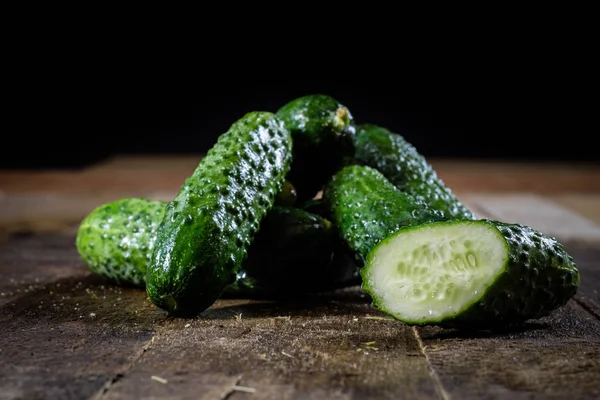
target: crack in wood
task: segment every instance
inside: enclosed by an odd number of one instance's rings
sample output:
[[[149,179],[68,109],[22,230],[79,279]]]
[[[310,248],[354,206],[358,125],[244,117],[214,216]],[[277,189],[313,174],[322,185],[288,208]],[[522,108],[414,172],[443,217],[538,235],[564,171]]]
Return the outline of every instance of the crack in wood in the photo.
[[[120,371],[118,372],[110,379],[95,393],[88,400],[101,400],[108,395],[111,388],[125,377],[128,371],[130,371],[146,351],[148,351],[154,342],[156,336],[152,336],[152,338],[133,356],[132,356],[130,361],[122,366]]]
[[[438,396],[442,400],[451,400],[451,397],[444,387],[437,373],[434,368],[426,351],[426,347],[417,329],[417,327],[413,326],[412,330],[416,340],[419,346],[420,350],[426,361],[430,376],[431,376],[435,390]]]
[[[573,300],[590,314],[597,319],[600,320],[600,313],[596,312],[594,308],[590,306],[583,300],[577,297],[573,298]]]
[[[243,377],[243,374],[240,374],[234,383],[227,390],[220,398],[219,400],[226,400],[230,398],[237,390],[236,389],[241,381]]]

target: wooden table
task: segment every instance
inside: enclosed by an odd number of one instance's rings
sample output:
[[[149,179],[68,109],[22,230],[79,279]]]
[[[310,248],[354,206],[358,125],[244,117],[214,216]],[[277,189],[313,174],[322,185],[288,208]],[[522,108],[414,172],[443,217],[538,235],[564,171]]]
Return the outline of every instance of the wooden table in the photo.
[[[79,171],[0,171],[0,399],[474,399],[600,399],[600,167],[596,165],[574,165],[430,160],[440,176],[466,204],[482,216],[527,224],[561,240],[580,267],[582,286],[574,299],[547,318],[529,323],[523,330],[498,333],[464,333],[432,327],[415,328],[390,320],[372,308],[358,288],[291,301],[223,299],[194,319],[173,319],[149,303],[143,290],[118,287],[90,274],[79,258],[73,243],[79,221],[97,205],[127,196],[170,200],[201,157],[118,157]]]

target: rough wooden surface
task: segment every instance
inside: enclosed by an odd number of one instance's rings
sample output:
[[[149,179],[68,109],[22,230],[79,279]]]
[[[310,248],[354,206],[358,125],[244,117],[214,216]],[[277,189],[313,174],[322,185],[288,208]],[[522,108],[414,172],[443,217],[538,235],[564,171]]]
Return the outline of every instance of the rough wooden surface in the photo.
[[[483,216],[528,223],[556,234],[576,260],[581,272],[581,288],[573,300],[547,318],[530,322],[521,331],[464,333],[435,327],[415,328],[393,321],[373,309],[359,288],[283,301],[222,298],[204,313],[193,319],[171,319],[148,302],[143,290],[115,286],[91,274],[81,262],[73,245],[78,221],[96,206],[120,197],[137,196],[168,199],[198,162],[194,157],[178,159],[121,158],[78,172],[0,172],[0,231],[4,234],[0,249],[0,399],[500,399],[600,399],[600,242],[596,237],[600,207],[600,169],[589,166],[574,167],[434,162],[439,175],[453,183],[456,193]],[[527,185],[532,178],[546,177],[544,185]]]

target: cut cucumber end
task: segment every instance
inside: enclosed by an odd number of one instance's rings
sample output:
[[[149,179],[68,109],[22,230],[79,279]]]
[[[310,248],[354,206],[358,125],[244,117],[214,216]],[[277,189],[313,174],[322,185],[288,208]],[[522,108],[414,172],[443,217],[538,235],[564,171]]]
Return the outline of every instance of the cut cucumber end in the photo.
[[[368,255],[365,267],[361,271],[363,289],[372,297],[374,306],[397,319],[410,324],[436,324],[460,315],[481,299],[487,290],[505,270],[508,259],[509,248],[503,235],[492,225],[484,221],[464,221],[435,222],[401,230],[387,238],[374,248]]]

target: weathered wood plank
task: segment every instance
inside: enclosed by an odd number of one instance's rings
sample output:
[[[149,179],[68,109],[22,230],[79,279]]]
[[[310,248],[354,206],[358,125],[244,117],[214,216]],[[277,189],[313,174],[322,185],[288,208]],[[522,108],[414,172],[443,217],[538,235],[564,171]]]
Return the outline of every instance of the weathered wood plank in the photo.
[[[547,318],[531,322],[521,331],[502,333],[463,333],[431,327],[418,329],[426,350],[428,358],[449,397],[456,399],[591,399],[600,397],[600,322],[573,301]]]
[[[127,197],[141,197],[156,200],[171,201],[178,191],[143,190],[137,191],[124,190],[120,191],[108,190],[101,193],[94,194],[84,193],[59,194],[39,193],[23,193],[0,197],[0,233],[5,235],[24,232],[49,233],[63,232],[77,226],[83,218],[97,207],[106,203]]]
[[[548,197],[553,201],[582,215],[600,226],[600,195],[562,194]]]
[[[580,286],[575,298],[586,309],[600,320],[600,245],[595,243],[591,244],[574,241],[568,241],[564,243],[565,248],[572,256],[577,265],[580,272]]]
[[[253,388],[255,397],[263,399],[351,399],[363,398],[384,399],[429,399],[438,398],[427,365],[411,328],[393,321],[369,318],[380,315],[370,307],[360,291],[350,291],[345,294],[313,297],[293,302],[274,302],[222,299],[196,319],[173,319],[164,323],[151,346],[128,373],[107,392],[103,398],[112,399],[146,398],[151,396],[181,398],[225,398],[215,395],[232,392],[232,385]],[[166,383],[152,382],[152,375],[166,379]],[[242,398],[246,393],[236,391],[231,398]]]
[[[117,171],[130,170],[153,171],[186,171],[191,174],[205,154],[200,154],[172,155],[118,155],[110,158],[105,161],[96,164],[86,169],[86,171]]]
[[[466,160],[467,161],[453,160],[430,159],[429,161],[447,186],[460,193],[483,192],[500,193],[534,193],[547,195],[568,193],[573,194],[597,194],[600,190],[600,165],[596,164],[523,162],[486,161]]]
[[[564,167],[477,163],[433,163],[443,180],[482,216],[519,220],[560,238],[579,264],[583,282],[574,301],[544,320],[532,322],[525,331],[492,335],[483,333],[467,335],[436,328],[412,329],[398,322],[369,318],[380,315],[353,291],[292,302],[265,302],[223,299],[198,318],[189,320],[169,319],[147,301],[144,290],[115,287],[90,274],[79,262],[73,245],[74,223],[100,203],[127,196],[170,199],[199,160],[198,156],[156,163],[156,159],[127,160],[78,172],[0,172],[0,203],[13,208],[0,207],[0,234],[3,217],[7,232],[71,229],[61,236],[39,236],[12,238],[0,245],[0,346],[0,398],[98,398],[121,399],[146,398],[259,398],[263,399],[384,398],[599,398],[599,358],[600,273],[595,226],[591,221],[573,220],[555,212],[543,216],[535,202],[525,213],[519,201],[502,214],[491,203],[505,192],[523,192],[561,196],[565,193],[588,193],[590,198],[600,192],[600,170],[595,167]],[[587,201],[580,215],[596,221],[594,202]],[[471,203],[470,193],[487,191],[494,195]],[[575,211],[582,202],[556,201]]]
[[[0,185],[7,195],[21,193],[80,194],[100,194],[106,191],[125,193],[132,196],[136,196],[149,190],[179,190],[185,179],[189,176],[190,172],[186,170],[160,170],[154,171],[130,170],[115,171],[111,170],[92,170],[80,172],[53,172],[9,171],[0,173]]]
[[[79,171],[16,171],[8,170],[0,171],[0,187],[6,193],[26,193],[39,192],[62,193],[99,193],[109,188],[113,190],[128,190],[133,193],[137,190],[178,190],[186,177],[190,174],[201,159],[199,156],[157,157],[153,156],[132,158],[122,157],[88,169]],[[492,162],[437,160],[431,160],[432,165],[446,184],[459,194],[475,192],[512,193],[534,193],[550,195],[563,194],[600,194],[600,167],[596,165],[555,164]]]
[[[12,238],[0,246],[0,262],[2,274],[10,277],[1,290],[8,293],[0,310],[1,337],[0,392],[2,398],[138,398],[142,397],[209,398],[233,392],[230,397],[242,395],[234,386],[251,387],[260,392],[260,398],[286,399],[317,398],[437,398],[427,365],[412,331],[405,325],[369,317],[379,314],[369,306],[363,292],[352,290],[291,301],[257,301],[238,299],[222,299],[196,319],[171,319],[149,302],[143,289],[130,289],[111,285],[99,277],[91,276],[79,260],[71,236],[38,236]]]
[[[570,209],[564,207],[540,196],[529,194],[509,194],[505,195],[483,194],[470,194],[468,203],[473,204],[487,215],[504,222],[516,222],[530,226],[548,235],[557,237],[561,240],[583,240],[600,242],[600,226]]]
[[[99,194],[62,194],[36,193],[14,194],[0,199],[0,232],[7,234],[30,232],[41,232],[52,233],[61,232],[80,222],[90,212],[99,205],[125,197],[127,197],[127,192],[106,191]]]
[[[133,360],[139,356],[150,339],[156,323],[165,318],[146,300],[145,291],[115,287],[96,277],[92,277],[78,261],[72,236],[13,238],[0,245],[0,262],[2,302],[0,309],[0,359],[0,399],[79,399],[89,397],[117,374],[123,372]]]
[[[0,306],[26,295],[39,291],[50,290],[48,285],[66,278],[83,278],[89,274],[88,270],[82,266],[78,255],[75,250],[73,237],[65,235],[31,235],[23,237],[13,237],[0,243],[0,277]]]

